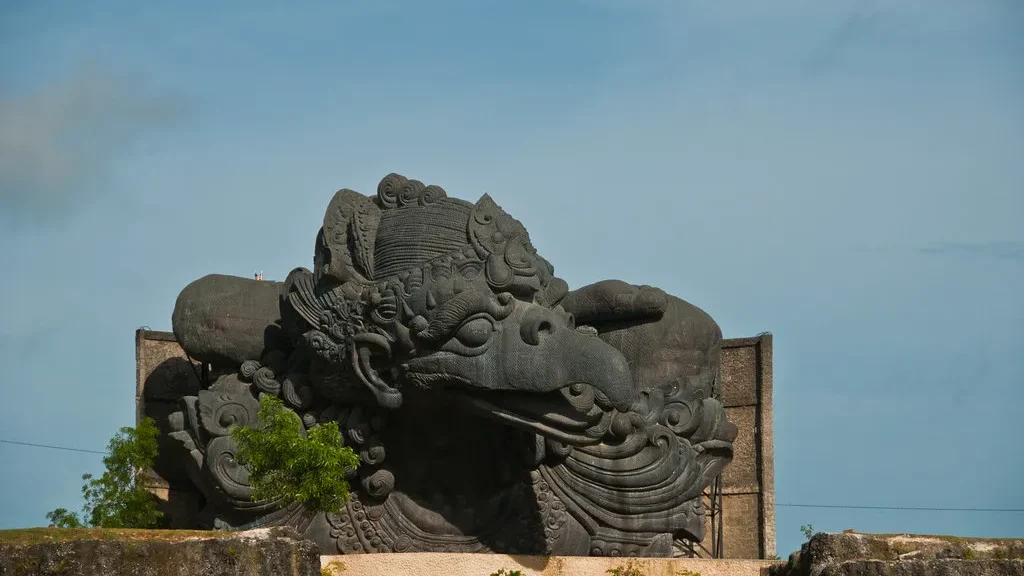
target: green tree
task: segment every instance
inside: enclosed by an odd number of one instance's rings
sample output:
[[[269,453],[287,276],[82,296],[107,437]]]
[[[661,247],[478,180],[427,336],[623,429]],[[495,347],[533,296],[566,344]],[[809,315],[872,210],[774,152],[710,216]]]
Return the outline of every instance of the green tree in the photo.
[[[59,508],[47,513],[46,517],[52,525],[61,528],[80,528],[84,527],[76,513],[70,512],[64,508]]]
[[[349,486],[344,477],[359,464],[359,457],[344,444],[336,422],[328,422],[312,427],[304,435],[302,421],[293,411],[286,409],[276,397],[265,394],[260,397],[259,426],[238,426],[233,429],[232,436],[239,448],[236,455],[240,464],[249,467],[253,501],[278,501],[284,504],[296,501],[313,511],[336,511],[349,497]]]
[[[153,467],[157,456],[159,430],[153,420],[147,417],[142,419],[136,428],[124,427],[110,440],[103,462],[106,470],[98,479],[89,474],[83,474],[82,494],[84,502],[81,516],[64,508],[58,508],[46,514],[47,519],[57,527],[75,528],[84,526],[108,528],[155,528],[163,515],[157,508],[157,498],[139,483],[139,472]]]

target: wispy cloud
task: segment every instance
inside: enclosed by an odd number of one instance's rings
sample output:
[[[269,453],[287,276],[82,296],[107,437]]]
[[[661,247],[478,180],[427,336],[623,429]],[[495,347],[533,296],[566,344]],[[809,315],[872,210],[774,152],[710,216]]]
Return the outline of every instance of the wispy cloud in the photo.
[[[881,18],[877,12],[867,14],[859,11],[850,13],[842,20],[840,25],[831,32],[822,44],[812,51],[804,66],[805,73],[809,76],[815,77],[827,74],[843,64],[852,51],[870,41],[872,37],[880,32]]]
[[[988,258],[1024,262],[1024,242],[1004,241],[995,241],[991,242],[971,243],[954,242],[938,243],[919,249],[919,253],[930,255],[981,258]]]
[[[0,211],[21,219],[28,218],[47,221],[67,215],[80,208],[104,189],[111,161],[151,132],[168,126],[181,117],[184,108],[181,99],[148,91],[140,80],[116,75],[96,65],[84,65],[71,77],[41,87],[32,93],[0,99]]]

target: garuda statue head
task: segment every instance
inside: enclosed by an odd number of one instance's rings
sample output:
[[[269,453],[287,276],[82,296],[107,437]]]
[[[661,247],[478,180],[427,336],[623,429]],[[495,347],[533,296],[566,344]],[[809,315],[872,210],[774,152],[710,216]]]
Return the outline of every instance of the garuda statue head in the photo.
[[[675,540],[701,541],[705,523],[702,493],[731,458],[735,428],[714,396],[721,331],[709,316],[686,302],[650,287],[609,280],[571,291],[535,249],[524,227],[485,195],[475,203],[448,197],[443,189],[393,174],[384,178],[373,198],[346,189],[335,193],[316,238],[313,270],[295,269],[275,291],[277,317],[253,324],[252,334],[231,333],[221,290],[227,281],[236,291],[228,306],[237,318],[268,307],[250,280],[207,276],[182,291],[174,315],[174,330],[186,351],[215,363],[220,376],[208,390],[183,398],[171,434],[184,448],[192,480],[206,497],[206,524],[221,527],[291,524],[318,542],[325,553],[404,551],[484,551],[574,555],[670,555]],[[362,463],[352,474],[353,498],[334,514],[310,514],[297,507],[251,502],[246,471],[234,462],[230,425],[255,423],[259,393],[280,396],[309,426],[337,420],[346,442],[359,452]],[[229,342],[247,338],[261,342],[244,357]]]

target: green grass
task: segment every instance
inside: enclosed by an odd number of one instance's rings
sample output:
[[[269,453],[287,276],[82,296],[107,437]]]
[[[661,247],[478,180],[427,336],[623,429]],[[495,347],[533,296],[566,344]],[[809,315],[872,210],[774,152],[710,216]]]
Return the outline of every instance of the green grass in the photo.
[[[184,540],[200,538],[205,539],[230,537],[236,534],[232,532],[220,532],[196,530],[163,530],[129,529],[71,528],[29,528],[19,529],[0,530],[0,544],[34,544],[58,541],[102,540],[107,541],[124,540],[171,541]]]

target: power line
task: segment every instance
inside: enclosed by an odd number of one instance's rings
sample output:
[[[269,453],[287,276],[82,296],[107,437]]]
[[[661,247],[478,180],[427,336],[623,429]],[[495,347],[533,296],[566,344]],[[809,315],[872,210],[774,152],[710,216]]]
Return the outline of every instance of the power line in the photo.
[[[0,439],[0,443],[2,443],[32,447],[43,448],[76,452],[98,454],[103,455],[107,455],[107,452],[84,449],[50,445],[32,443],[8,440]]]
[[[894,506],[846,505],[788,503],[775,503],[777,507],[836,509],[877,510],[912,511],[974,512],[1001,513],[1024,513],[1024,508],[962,508],[940,507]],[[108,454],[107,452],[76,448],[16,441],[0,439],[0,443],[10,444],[23,446],[104,455]]]
[[[1003,512],[1024,513],[1024,509],[998,508],[957,508],[935,507],[895,506],[878,506],[844,505],[808,504],[782,503],[776,503],[776,507],[822,508],[843,509],[891,510],[912,511],[942,511],[965,512]]]

